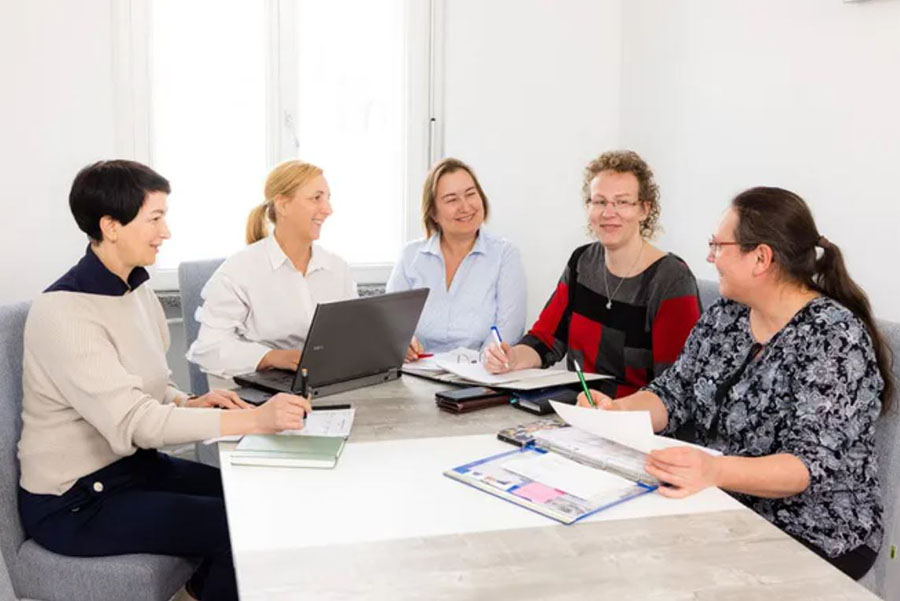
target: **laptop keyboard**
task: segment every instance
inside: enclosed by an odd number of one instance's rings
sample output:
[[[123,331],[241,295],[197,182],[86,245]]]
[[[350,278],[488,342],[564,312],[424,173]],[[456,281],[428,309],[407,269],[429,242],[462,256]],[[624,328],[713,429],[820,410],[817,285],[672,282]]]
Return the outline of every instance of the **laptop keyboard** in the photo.
[[[280,370],[274,371],[265,374],[265,380],[282,388],[285,390],[290,390],[295,377],[295,373]]]

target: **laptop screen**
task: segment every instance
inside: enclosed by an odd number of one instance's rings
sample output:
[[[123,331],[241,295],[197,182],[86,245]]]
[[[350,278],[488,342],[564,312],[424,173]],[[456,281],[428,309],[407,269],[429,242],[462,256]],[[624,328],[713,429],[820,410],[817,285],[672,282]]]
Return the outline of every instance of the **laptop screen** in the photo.
[[[429,290],[423,288],[408,291],[320,304],[316,307],[292,390],[300,391],[299,372],[307,368],[310,387],[318,387],[401,368],[408,347],[415,330]]]

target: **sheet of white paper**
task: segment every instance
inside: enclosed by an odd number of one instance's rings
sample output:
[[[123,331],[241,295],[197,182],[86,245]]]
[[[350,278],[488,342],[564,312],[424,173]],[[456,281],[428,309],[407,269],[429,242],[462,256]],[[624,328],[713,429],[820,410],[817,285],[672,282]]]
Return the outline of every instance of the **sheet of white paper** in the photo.
[[[656,446],[649,411],[602,411],[591,408],[586,408],[550,401],[552,407],[563,420],[573,426],[596,435],[628,446],[647,453]]]
[[[285,430],[278,434],[285,435],[326,436],[347,437],[350,433],[355,414],[355,408],[348,409],[312,411],[306,419],[302,430]]]
[[[587,500],[616,493],[634,485],[634,483],[618,475],[583,465],[554,453],[538,454],[530,453],[525,457],[513,459],[502,464],[504,469],[554,488]]]
[[[463,347],[459,347],[450,351],[438,353],[431,357],[427,357],[404,365],[414,371],[433,372],[438,372],[447,371],[439,363],[468,364],[478,363],[480,356],[479,352],[474,350]]]
[[[722,455],[721,451],[696,444],[660,435],[654,435],[651,448],[655,450],[679,446],[686,446],[701,450],[713,456],[720,456]]]
[[[477,383],[489,385],[501,385],[505,383],[544,377],[548,376],[548,370],[538,369],[527,369],[509,372],[502,374],[492,374],[486,370],[484,366],[480,363],[469,364],[465,363],[456,363],[448,361],[438,361],[438,364],[445,370]]]
[[[514,390],[532,390],[578,383],[579,380],[576,373],[571,371],[552,369],[544,370],[544,375],[539,378],[532,378],[521,380],[516,380],[503,384],[502,387]],[[596,374],[583,374],[586,381],[588,381],[611,378],[611,376]]]
[[[355,409],[351,409],[314,411],[310,413],[302,430],[286,430],[279,433],[283,435],[332,436],[345,437],[349,436],[355,414]],[[236,442],[242,439],[242,435],[228,435],[204,440],[203,444],[208,445],[220,442]]]

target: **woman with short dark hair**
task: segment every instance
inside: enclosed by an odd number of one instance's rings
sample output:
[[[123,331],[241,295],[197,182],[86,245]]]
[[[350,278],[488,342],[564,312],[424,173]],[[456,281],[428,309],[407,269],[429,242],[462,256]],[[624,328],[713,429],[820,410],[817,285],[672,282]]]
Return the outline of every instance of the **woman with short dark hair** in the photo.
[[[232,434],[269,433],[302,427],[304,414],[311,409],[308,400],[293,395],[279,394],[259,408],[251,408],[230,391],[216,390],[196,398],[183,393],[170,382],[165,353],[170,342],[163,309],[149,285],[146,267],[154,263],[160,245],[170,236],[165,219],[170,183],[151,169],[133,161],[103,161],[84,168],[73,181],[69,202],[75,221],[91,240],[83,258],[32,303],[24,333],[22,431],[17,450],[21,466],[19,508],[25,533],[48,550],[64,555],[87,557],[136,553],[148,553],[202,558],[202,563],[185,588],[199,599],[237,599],[222,488],[218,469],[156,452],[159,447]]]
[[[698,443],[723,452],[716,457],[695,448],[679,447],[650,452],[646,471],[668,485],[658,490],[664,496],[683,497],[713,485],[727,491],[850,576],[859,580],[870,568],[882,543],[883,527],[875,442],[876,419],[888,406],[893,388],[889,367],[889,351],[874,322],[866,296],[848,275],[839,247],[820,234],[805,202],[794,193],[778,188],[754,188],[737,195],[709,243],[709,260],[719,272],[722,298],[701,317],[674,366],[639,392],[615,401],[593,392],[594,403],[607,410],[649,410],[655,431],[670,433],[683,426],[693,426]],[[587,406],[587,399],[581,394],[579,404]]]

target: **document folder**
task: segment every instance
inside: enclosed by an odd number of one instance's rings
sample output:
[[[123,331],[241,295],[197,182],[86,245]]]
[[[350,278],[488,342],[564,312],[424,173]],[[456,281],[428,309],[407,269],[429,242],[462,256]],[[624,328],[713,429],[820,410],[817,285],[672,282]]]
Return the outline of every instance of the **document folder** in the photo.
[[[590,515],[653,491],[657,486],[632,481],[617,475],[579,464],[564,457],[529,446],[474,461],[445,471],[444,475],[502,499],[566,524],[571,524]],[[552,465],[540,465],[549,463],[540,457],[546,455]],[[533,477],[540,472],[546,473],[546,477]],[[571,486],[561,483],[567,479],[571,482]],[[565,488],[578,489],[577,494]],[[589,481],[600,478],[595,484]],[[586,473],[578,470],[593,470]]]

